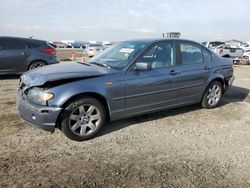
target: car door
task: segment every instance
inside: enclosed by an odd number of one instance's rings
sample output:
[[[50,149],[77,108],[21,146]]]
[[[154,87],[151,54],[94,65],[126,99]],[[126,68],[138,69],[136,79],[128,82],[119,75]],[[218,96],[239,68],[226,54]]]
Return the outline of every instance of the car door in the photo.
[[[135,64],[126,72],[125,79],[125,99],[126,111],[127,115],[134,114],[139,114],[144,112],[151,111],[158,109],[165,108],[168,106],[172,106],[179,102],[176,96],[176,87],[174,82],[175,72],[173,72],[176,66],[175,49],[175,45],[173,41],[165,41],[163,42],[157,43],[144,53],[135,63],[140,62],[144,62],[148,63],[151,67],[151,69],[146,71],[140,71],[134,70]]]
[[[176,70],[178,73],[178,78],[176,78],[176,82],[178,80],[178,93],[178,97],[181,103],[194,103],[200,101],[206,86],[208,78],[212,70],[212,54],[205,48],[198,44],[191,42],[182,41],[178,41],[177,49],[178,58],[180,62],[179,66]]]
[[[23,40],[14,38],[4,38],[3,43],[3,50],[1,50],[1,67],[2,72],[9,73],[20,73],[25,71],[27,67],[26,63],[27,55],[27,47]]]

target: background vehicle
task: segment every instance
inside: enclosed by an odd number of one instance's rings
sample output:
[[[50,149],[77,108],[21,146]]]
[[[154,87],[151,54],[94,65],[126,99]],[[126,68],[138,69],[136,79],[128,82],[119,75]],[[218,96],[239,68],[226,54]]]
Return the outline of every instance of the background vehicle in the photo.
[[[51,45],[55,48],[73,48],[69,45],[61,42],[57,42],[55,41],[49,44],[53,44]]]
[[[210,42],[202,42],[202,45],[206,46],[208,48],[212,48],[216,46],[218,46],[226,43],[218,41],[212,41]]]
[[[249,43],[242,43],[239,47],[245,51],[243,52],[248,51],[250,50],[250,46]]]
[[[68,138],[79,141],[85,140],[94,136],[101,128],[105,123],[106,119],[111,121],[169,108],[172,108],[197,103],[201,103],[204,108],[215,108],[219,103],[223,94],[227,88],[234,81],[232,60],[220,57],[206,48],[199,44],[191,41],[183,40],[168,40],[147,40],[129,41],[118,43],[102,53],[94,57],[87,63],[80,62],[67,64],[60,64],[49,67],[44,67],[24,74],[21,77],[17,100],[18,112],[25,120],[45,130],[53,132],[56,127],[61,129]]]
[[[218,46],[216,46],[211,49],[213,51],[219,55],[223,57],[232,58],[239,58],[243,57],[243,50],[240,48],[233,48],[228,45],[224,44]]]
[[[56,51],[49,43],[45,41],[26,38],[6,37],[0,37],[0,74],[20,74],[29,70],[39,67],[51,64],[58,63],[56,56]]]
[[[250,50],[248,50],[243,53],[243,57],[248,59],[249,61],[250,59]]]
[[[71,48],[81,48],[85,49],[87,45],[86,43],[80,43],[74,42],[76,43],[71,43]]]
[[[87,53],[87,54],[89,57],[93,57],[95,55],[99,53],[105,49],[102,44],[88,44],[85,49]]]

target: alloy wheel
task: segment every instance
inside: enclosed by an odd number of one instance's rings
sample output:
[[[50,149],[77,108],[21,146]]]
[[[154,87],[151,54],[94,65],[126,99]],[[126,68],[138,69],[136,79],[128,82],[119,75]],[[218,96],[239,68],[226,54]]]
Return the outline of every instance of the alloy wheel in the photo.
[[[214,106],[219,102],[222,95],[221,87],[219,85],[215,84],[214,84],[209,88],[207,96],[207,101],[209,105]]]
[[[71,112],[69,120],[69,125],[70,129],[75,135],[84,136],[88,135],[95,131],[98,127],[100,125],[101,117],[100,112],[97,107],[96,107],[93,105],[83,104]]]

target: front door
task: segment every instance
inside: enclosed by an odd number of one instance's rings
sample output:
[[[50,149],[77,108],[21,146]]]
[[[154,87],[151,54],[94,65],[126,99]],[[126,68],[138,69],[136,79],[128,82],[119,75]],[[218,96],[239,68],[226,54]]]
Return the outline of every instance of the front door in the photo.
[[[127,71],[125,78],[125,99],[126,111],[127,115],[135,114],[139,114],[145,112],[165,108],[168,106],[174,105],[177,101],[175,88],[175,84],[173,81],[176,75],[174,71],[176,66],[174,41],[165,41],[163,42],[157,43],[150,48],[145,54],[141,56],[137,62],[142,62],[150,64],[151,69],[146,71],[138,71],[133,69],[135,65],[131,67],[131,69]]]

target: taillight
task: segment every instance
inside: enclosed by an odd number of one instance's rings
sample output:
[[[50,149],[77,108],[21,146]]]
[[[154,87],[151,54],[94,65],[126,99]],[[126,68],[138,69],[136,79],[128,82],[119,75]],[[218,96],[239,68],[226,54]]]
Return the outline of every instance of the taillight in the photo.
[[[41,52],[46,53],[52,55],[56,54],[56,50],[49,48],[47,49],[42,49]]]

